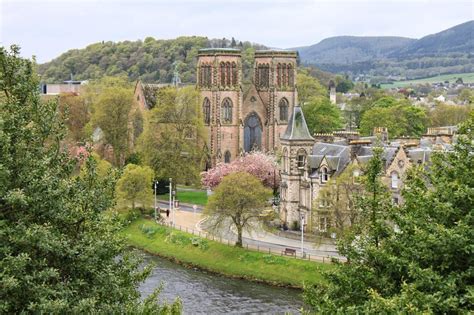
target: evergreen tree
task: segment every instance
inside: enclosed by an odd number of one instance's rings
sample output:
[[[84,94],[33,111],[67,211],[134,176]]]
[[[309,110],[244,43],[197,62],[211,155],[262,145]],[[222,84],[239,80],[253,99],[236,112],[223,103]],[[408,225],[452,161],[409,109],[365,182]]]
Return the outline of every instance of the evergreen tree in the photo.
[[[21,313],[51,313],[55,314],[98,313],[110,314],[119,313],[141,313],[180,312],[180,303],[162,307],[155,303],[157,292],[142,304],[137,287],[149,272],[149,268],[141,269],[137,257],[127,250],[123,238],[117,233],[120,226],[115,218],[105,212],[113,203],[115,176],[98,177],[94,157],[85,158],[86,167],[79,176],[72,176],[78,161],[71,158],[62,141],[65,134],[65,128],[61,123],[55,102],[42,103],[39,98],[37,77],[32,62],[19,57],[19,48],[13,45],[10,52],[0,47],[0,236],[0,313],[10,314]]]

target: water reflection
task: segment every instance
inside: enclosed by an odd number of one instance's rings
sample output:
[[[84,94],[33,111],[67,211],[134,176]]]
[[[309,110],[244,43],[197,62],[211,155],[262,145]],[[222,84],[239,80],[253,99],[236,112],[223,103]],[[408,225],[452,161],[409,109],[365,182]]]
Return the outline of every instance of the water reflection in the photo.
[[[236,314],[283,314],[287,312],[297,313],[302,306],[301,292],[296,290],[273,287],[241,280],[230,279],[196,270],[188,269],[158,257],[147,255],[145,259],[148,263],[152,261],[157,265],[152,274],[142,286],[140,290],[144,296],[149,294],[164,281],[164,288],[160,298],[171,302],[177,296],[181,297],[185,314],[221,314],[225,313]]]

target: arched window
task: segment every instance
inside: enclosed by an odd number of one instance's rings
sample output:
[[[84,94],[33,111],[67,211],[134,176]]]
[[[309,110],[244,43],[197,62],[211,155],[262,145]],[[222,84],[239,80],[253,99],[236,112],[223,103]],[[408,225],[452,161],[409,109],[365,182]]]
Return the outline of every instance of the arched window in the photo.
[[[232,85],[234,86],[238,84],[238,75],[237,66],[235,62],[232,62]]]
[[[283,172],[287,172],[288,157],[288,153],[286,147],[283,151],[282,158],[282,166]]]
[[[269,85],[269,65],[267,64],[260,64],[257,66],[256,85],[259,87],[268,87]]]
[[[277,68],[277,86],[280,87],[281,87],[281,65],[282,64],[278,63]]]
[[[321,182],[323,182],[323,183],[328,181],[329,180],[329,176],[328,169],[326,167],[322,167],[321,170]]]
[[[210,124],[210,118],[211,106],[210,101],[207,97],[204,99],[203,106],[203,112],[204,120],[205,124]]]
[[[231,65],[228,61],[226,64],[226,86],[231,86]]]
[[[287,121],[288,119],[288,101],[286,98],[282,98],[279,103],[279,115],[280,121]]]
[[[233,105],[232,102],[230,98],[225,98],[222,103],[222,118],[223,122],[227,123],[231,123],[232,121],[232,109]]]
[[[224,162],[226,163],[230,163],[231,159],[231,153],[228,151],[226,151],[224,155]]]
[[[288,64],[288,85],[291,87],[295,86],[294,85],[294,72],[293,68],[291,64]]]
[[[397,189],[399,185],[398,181],[399,181],[398,173],[396,172],[392,172],[391,175],[391,188],[396,189]]]
[[[297,167],[300,168],[304,168],[306,161],[306,151],[304,149],[300,149],[297,154]]]
[[[287,85],[287,69],[286,64],[283,64],[282,67],[282,84],[280,85],[285,86]]]
[[[226,63],[222,62],[220,64],[220,78],[221,86],[225,86],[226,80],[226,69],[225,64]]]

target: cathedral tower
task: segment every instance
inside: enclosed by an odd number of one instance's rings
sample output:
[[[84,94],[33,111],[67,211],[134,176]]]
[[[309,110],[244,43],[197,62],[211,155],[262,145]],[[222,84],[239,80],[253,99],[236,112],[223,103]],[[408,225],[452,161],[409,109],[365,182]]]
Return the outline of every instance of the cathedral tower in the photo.
[[[208,139],[207,143],[209,151],[212,166],[220,162],[229,162],[235,159],[240,153],[241,115],[242,96],[241,89],[242,68],[241,63],[241,51],[236,49],[214,48],[216,49],[199,49],[197,69],[197,84],[203,98],[202,108],[204,121],[208,134]]]

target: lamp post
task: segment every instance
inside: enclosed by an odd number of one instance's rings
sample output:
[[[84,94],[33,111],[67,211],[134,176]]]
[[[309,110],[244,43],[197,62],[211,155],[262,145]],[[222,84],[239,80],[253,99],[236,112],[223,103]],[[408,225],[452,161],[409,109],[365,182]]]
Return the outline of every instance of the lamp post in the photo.
[[[172,178],[169,178],[169,210],[171,213],[172,209]]]
[[[157,197],[156,199],[157,187],[158,181],[154,180],[154,205],[155,223],[157,220]]]
[[[305,258],[304,245],[304,223],[305,217],[304,213],[300,213],[301,219],[301,246],[302,258]]]

